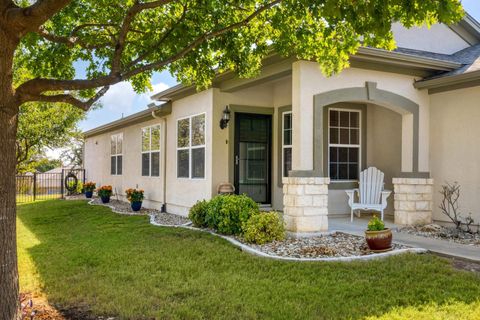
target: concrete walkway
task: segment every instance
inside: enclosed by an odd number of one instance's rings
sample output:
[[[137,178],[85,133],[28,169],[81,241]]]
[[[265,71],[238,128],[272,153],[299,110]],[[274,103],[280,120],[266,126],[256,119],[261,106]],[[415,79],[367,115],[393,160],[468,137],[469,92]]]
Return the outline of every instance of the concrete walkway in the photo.
[[[449,241],[418,236],[405,233],[396,232],[398,226],[394,224],[390,217],[385,217],[385,225],[393,230],[393,241],[397,243],[413,247],[422,248],[441,255],[451,256],[464,259],[480,262],[480,247],[474,246],[464,245]],[[350,222],[350,217],[329,218],[329,231],[338,231],[363,236],[368,223],[369,217],[364,215],[364,216],[360,218],[354,217],[353,223]]]

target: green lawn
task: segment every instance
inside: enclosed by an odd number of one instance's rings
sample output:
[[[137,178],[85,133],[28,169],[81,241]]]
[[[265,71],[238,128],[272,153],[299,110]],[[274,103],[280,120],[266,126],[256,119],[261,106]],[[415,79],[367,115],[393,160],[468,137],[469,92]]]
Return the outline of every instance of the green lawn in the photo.
[[[68,307],[86,308],[98,315],[110,315],[129,319],[156,318],[257,319],[274,318],[357,319],[382,317],[386,319],[480,319],[480,278],[478,274],[453,270],[446,260],[430,255],[403,255],[379,261],[348,263],[300,263],[266,260],[242,252],[222,239],[204,233],[181,229],[155,227],[149,225],[147,217],[116,215],[107,208],[87,205],[85,201],[68,201],[54,200],[20,205],[18,212],[18,241],[21,290],[44,294],[52,303]]]

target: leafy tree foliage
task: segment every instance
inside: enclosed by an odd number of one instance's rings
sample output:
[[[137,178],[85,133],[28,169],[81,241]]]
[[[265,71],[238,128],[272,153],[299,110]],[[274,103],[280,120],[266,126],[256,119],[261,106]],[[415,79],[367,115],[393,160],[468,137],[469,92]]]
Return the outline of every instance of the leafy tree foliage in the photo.
[[[168,69],[183,83],[195,83],[200,89],[208,86],[217,72],[233,70],[241,77],[250,77],[258,74],[262,59],[274,50],[285,56],[316,60],[324,72],[329,75],[340,71],[348,65],[348,57],[356,52],[360,45],[391,49],[395,47],[391,27],[392,21],[399,21],[408,27],[421,24],[431,24],[437,21],[452,23],[459,19],[463,12],[458,0],[427,1],[385,0],[324,0],[320,1],[300,0],[188,1],[74,0],[70,1],[58,1],[51,5],[56,14],[23,37],[14,60],[32,72],[32,79],[21,84],[17,90],[23,101],[59,101],[72,103],[86,109],[99,95],[93,88],[104,87],[123,80],[130,80],[137,91],[141,92],[149,88],[152,72]],[[74,63],[80,60],[88,62],[86,81],[71,80],[75,77]],[[51,93],[59,90],[71,90],[75,93]],[[80,100],[81,96],[93,100]]]
[[[52,149],[66,147],[71,144],[71,140],[78,136],[77,122],[84,117],[84,112],[76,107],[66,104],[32,103],[23,104],[20,108],[16,143],[17,163],[17,172],[24,172],[35,168],[35,164],[38,160],[43,158],[47,148]]]
[[[77,131],[72,134],[72,137],[64,147],[60,155],[60,159],[67,165],[72,166],[76,168],[80,168],[83,167],[83,159],[84,143],[83,134],[79,131]]]
[[[42,157],[44,158],[37,159],[34,164],[33,170],[31,169],[27,171],[33,172],[31,171],[36,171],[41,173],[46,172],[55,168],[60,167],[63,165],[62,161],[58,159],[51,159],[46,157]]]

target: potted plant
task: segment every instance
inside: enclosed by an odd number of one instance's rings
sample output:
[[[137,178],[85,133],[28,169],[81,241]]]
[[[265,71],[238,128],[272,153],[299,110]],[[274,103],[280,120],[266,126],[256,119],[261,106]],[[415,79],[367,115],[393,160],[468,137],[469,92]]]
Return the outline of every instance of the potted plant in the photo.
[[[392,233],[390,229],[385,227],[384,222],[374,215],[372,219],[369,221],[367,229],[365,232],[365,236],[367,244],[370,250],[374,252],[383,252],[391,250],[392,238]]]
[[[97,191],[98,196],[101,198],[103,204],[104,203],[108,203],[110,202],[110,198],[112,194],[112,186],[108,185],[104,186],[101,186]]]
[[[94,182],[86,182],[84,185],[84,189],[86,198],[92,198],[93,194],[94,191],[96,187],[96,183]]]
[[[144,198],[144,190],[138,189],[130,189],[132,188],[125,190],[127,197],[127,198],[131,204],[131,207],[133,211],[138,211],[141,209],[142,205],[142,201]]]

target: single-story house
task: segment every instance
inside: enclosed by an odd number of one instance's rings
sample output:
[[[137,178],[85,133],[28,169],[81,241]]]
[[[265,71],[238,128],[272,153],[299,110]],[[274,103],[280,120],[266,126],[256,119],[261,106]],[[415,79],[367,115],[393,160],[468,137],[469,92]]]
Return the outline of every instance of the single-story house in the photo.
[[[480,220],[480,71],[480,24],[468,15],[460,23],[450,26],[439,24],[430,27],[406,29],[398,23],[392,26],[398,49],[391,51],[362,47],[351,59],[351,67],[332,77],[325,77],[316,62],[284,58],[274,54],[265,59],[261,75],[252,79],[239,79],[232,73],[221,74],[215,79],[211,88],[197,93],[194,87],[178,85],[152,96],[156,102],[143,111],[85,132],[85,164],[87,179],[102,184],[110,184],[121,197],[126,188],[137,187],[145,190],[145,206],[185,216],[196,201],[213,197],[221,183],[233,183],[236,193],[245,193],[263,206],[284,212],[287,230],[299,232],[328,230],[328,217],[350,213],[345,190],[356,187],[360,171],[373,165],[385,173],[385,188],[393,190],[386,213],[394,216],[395,223],[408,225],[447,220],[438,209],[441,198],[439,193],[442,183],[457,181],[461,186],[460,204],[463,212],[471,212],[476,220]]]

